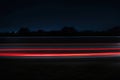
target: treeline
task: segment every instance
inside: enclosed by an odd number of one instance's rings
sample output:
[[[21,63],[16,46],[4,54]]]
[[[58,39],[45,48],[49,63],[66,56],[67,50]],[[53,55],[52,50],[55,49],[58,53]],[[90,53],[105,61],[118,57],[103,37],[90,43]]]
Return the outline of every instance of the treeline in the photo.
[[[25,27],[21,27],[17,32],[10,32],[4,33],[0,33],[0,36],[120,36],[120,26],[116,26],[109,29],[105,31],[92,31],[88,30],[84,31],[79,31],[74,28],[75,27],[71,27],[65,26],[67,27],[64,27],[60,30],[56,31],[58,30],[54,31],[45,31],[41,29],[34,31],[30,31],[29,28]]]

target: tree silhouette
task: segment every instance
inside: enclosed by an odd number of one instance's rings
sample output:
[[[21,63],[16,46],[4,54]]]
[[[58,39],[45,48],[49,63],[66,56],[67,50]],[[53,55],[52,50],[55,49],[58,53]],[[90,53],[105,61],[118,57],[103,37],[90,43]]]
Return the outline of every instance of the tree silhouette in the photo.
[[[108,30],[111,32],[116,32],[120,33],[120,26],[116,26],[110,29]]]
[[[111,35],[117,36],[120,35],[120,26],[114,26],[116,27],[112,27],[112,28],[108,30],[108,33]]]
[[[21,34],[22,32],[22,34],[26,33],[30,33],[30,30],[26,27],[22,27],[17,31],[19,32],[16,32]]]
[[[74,27],[70,27],[66,26],[61,29],[62,32],[71,33],[77,32],[77,31]]]
[[[81,31],[80,32],[75,29],[75,27],[66,26],[64,27],[60,30],[52,31],[45,31],[41,29],[39,29],[35,31],[30,31],[28,27],[22,27],[16,32],[10,32],[4,33],[0,33],[0,36],[120,36],[120,26],[118,26],[112,27],[112,28],[105,31],[93,31],[89,30]]]
[[[36,32],[41,33],[46,32],[44,30],[40,29]]]

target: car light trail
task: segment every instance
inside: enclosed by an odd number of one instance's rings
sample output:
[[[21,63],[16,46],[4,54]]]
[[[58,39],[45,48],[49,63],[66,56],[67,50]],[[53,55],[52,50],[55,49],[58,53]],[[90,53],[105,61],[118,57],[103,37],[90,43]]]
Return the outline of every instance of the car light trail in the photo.
[[[79,57],[89,57],[102,56],[119,56],[120,54],[120,52],[109,52],[95,53],[71,53],[73,54],[69,53],[64,54],[62,53],[58,53],[54,54],[50,53],[52,54],[46,53],[38,53],[40,54],[33,52],[35,53],[31,53],[21,52],[23,53],[19,52],[13,52],[15,53],[11,52],[13,53],[10,52],[8,53],[0,53],[0,57],[76,57],[74,56]]]

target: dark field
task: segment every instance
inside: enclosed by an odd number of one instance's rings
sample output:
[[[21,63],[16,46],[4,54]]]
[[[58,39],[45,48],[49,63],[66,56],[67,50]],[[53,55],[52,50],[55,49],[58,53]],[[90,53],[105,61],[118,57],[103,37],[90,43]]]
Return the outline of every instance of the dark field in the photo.
[[[97,58],[64,58],[44,59],[38,59],[32,58],[34,59],[26,58],[13,59],[5,58],[1,58],[0,61],[0,67],[1,79],[12,79],[21,80],[25,79],[29,80],[33,79],[34,80],[63,80],[61,79],[70,80],[105,80],[119,80],[120,78],[120,58],[118,57],[99,57]]]
[[[0,37],[0,43],[97,43],[95,42],[100,43],[104,43],[102,42],[107,43],[113,43],[120,42],[120,36],[58,36],[60,37],[54,36],[46,36],[38,37],[32,36],[34,37],[30,36],[32,37]]]

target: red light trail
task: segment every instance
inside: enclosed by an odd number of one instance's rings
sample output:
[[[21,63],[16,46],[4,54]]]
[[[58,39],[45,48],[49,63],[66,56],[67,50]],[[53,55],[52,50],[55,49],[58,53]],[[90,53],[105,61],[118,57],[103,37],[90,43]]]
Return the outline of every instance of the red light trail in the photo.
[[[39,53],[39,54],[35,52],[34,53],[30,53],[22,52],[23,53],[19,52],[11,52],[13,53],[10,52],[8,53],[0,53],[1,58],[2,57],[6,56],[4,57],[89,57],[102,56],[119,56],[120,54],[120,52],[109,52],[95,53],[65,53],[67,54],[59,53],[54,54],[50,53],[52,54],[46,53]]]
[[[13,57],[11,56],[15,57],[19,56],[17,57],[25,57],[23,56],[29,57],[33,57],[31,56],[36,57],[34,56],[39,57],[73,57],[71,56],[75,57],[74,56],[78,57],[82,57],[87,56],[85,57],[100,56],[115,56],[113,55],[118,56],[120,55],[120,48],[4,48],[2,49],[1,47],[0,52],[0,56],[2,57],[6,56],[4,57]],[[90,52],[86,53],[78,52],[70,52],[72,53],[66,52],[65,53],[61,52],[57,53],[56,51],[56,53],[42,52],[36,52],[37,49],[39,51],[44,50],[48,50],[49,51],[50,50],[51,51],[64,50],[62,51],[66,50],[70,50],[68,51],[75,50],[95,50],[93,51],[102,50],[100,51],[105,50],[119,50],[114,52],[107,51],[109,52]],[[26,51],[24,50],[33,51],[31,52],[20,52],[22,51]]]

